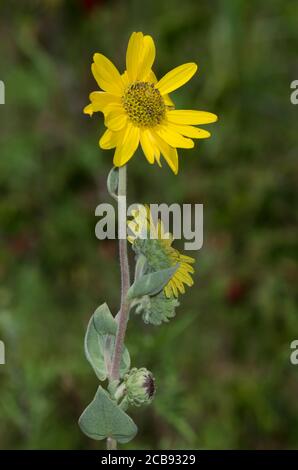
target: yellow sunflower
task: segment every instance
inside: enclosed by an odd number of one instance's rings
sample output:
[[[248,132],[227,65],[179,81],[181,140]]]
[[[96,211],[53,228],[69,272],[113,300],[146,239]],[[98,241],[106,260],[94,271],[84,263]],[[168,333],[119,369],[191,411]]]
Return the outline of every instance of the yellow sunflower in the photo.
[[[137,254],[141,254],[145,256],[148,265],[149,271],[156,271],[178,265],[178,267],[167,284],[164,288],[164,292],[167,298],[176,297],[181,293],[185,293],[185,289],[184,285],[193,286],[193,281],[191,274],[195,272],[191,264],[195,262],[194,258],[182,254],[176,249],[172,247],[173,238],[170,233],[165,232],[162,221],[159,219],[155,226],[149,207],[142,208],[132,212],[133,219],[128,222],[128,228],[130,229],[131,235],[127,237]]]
[[[102,149],[115,149],[113,164],[118,167],[126,164],[134,154],[140,144],[147,160],[152,164],[156,161],[160,166],[160,159],[162,155],[174,173],[178,174],[178,159],[177,148],[191,148],[195,145],[192,139],[201,139],[210,137],[210,132],[193,126],[211,123],[217,120],[217,115],[205,111],[185,110],[176,110],[173,103],[168,94],[180,87],[190,80],[197,70],[197,65],[193,63],[186,63],[175,68],[158,81],[152,69],[155,56],[155,46],[152,37],[139,32],[134,32],[129,40],[126,56],[126,70],[122,75],[109,59],[99,53],[94,54],[91,70],[98,85],[102,91],[95,91],[90,94],[90,103],[84,109],[84,113],[91,115],[95,112],[103,112],[107,129],[98,142]]]

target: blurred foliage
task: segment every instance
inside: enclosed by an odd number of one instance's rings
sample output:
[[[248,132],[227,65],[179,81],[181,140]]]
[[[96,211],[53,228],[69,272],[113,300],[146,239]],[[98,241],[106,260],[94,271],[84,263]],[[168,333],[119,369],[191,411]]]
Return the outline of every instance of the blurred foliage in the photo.
[[[81,112],[96,85],[89,71],[93,52],[101,51],[123,68],[127,40],[133,29],[152,34],[157,45],[156,71],[159,77],[175,66],[191,60],[199,62],[199,74],[174,97],[178,106],[216,111],[221,120],[212,126],[213,138],[197,144],[194,150],[180,151],[180,174],[176,178],[166,165],[149,167],[140,153],[129,164],[130,202],[157,202],[204,203],[204,248],[190,255],[197,257],[195,286],[186,293],[173,321],[160,327],[145,326],[138,315],[129,324],[128,344],[135,366],[151,368],[157,377],[158,391],[153,406],[134,415],[141,432],[127,448],[287,448],[298,447],[298,369],[290,364],[290,342],[298,337],[297,282],[297,109],[290,102],[290,81],[297,79],[298,3],[290,0],[236,1],[184,0],[182,9],[180,0],[125,1],[83,0],[2,0],[0,7],[0,77],[6,84],[6,105],[1,107],[0,156],[0,337],[6,344],[7,365],[0,367],[0,448],[100,448],[105,445],[87,439],[80,431],[76,420],[96,390],[96,380],[83,354],[83,336],[89,318],[98,305],[106,300],[115,314],[119,303],[119,274],[116,242],[96,240],[94,233],[96,219],[93,212],[98,203],[109,201],[104,182],[111,166],[112,153],[99,151],[97,143],[104,122],[99,114],[90,119]]]

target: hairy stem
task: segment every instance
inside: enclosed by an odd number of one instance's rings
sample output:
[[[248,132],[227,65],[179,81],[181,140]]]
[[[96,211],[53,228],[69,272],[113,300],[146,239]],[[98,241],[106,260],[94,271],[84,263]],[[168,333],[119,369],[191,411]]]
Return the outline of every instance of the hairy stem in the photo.
[[[119,380],[120,365],[128,319],[129,309],[129,303],[127,300],[127,293],[130,286],[130,277],[127,250],[127,242],[126,237],[121,239],[121,235],[119,232],[119,252],[121,276],[121,301],[120,310],[118,318],[118,325],[115,343],[115,347],[113,356],[110,376],[111,380]],[[126,196],[126,166],[119,167],[118,196],[122,198],[122,202]],[[125,218],[119,214],[119,219],[120,223],[125,221],[125,227],[121,228],[126,230],[126,213]],[[119,209],[124,211],[124,207]],[[120,233],[120,226],[119,231]]]
[[[107,437],[107,450],[117,450],[117,441],[109,437],[108,439]]]
[[[110,372],[110,381],[118,381],[120,377],[120,366],[128,320],[129,312],[129,303],[127,300],[127,293],[130,286],[130,277],[127,250],[127,237],[121,238],[121,233],[120,226],[118,232],[119,240],[119,253],[121,277],[121,301],[120,310],[118,316],[118,324],[116,336],[115,345]],[[121,201],[126,201],[126,166],[119,167],[118,194],[118,210],[123,211],[125,207],[120,207]],[[122,231],[126,233],[126,211],[125,213],[125,217],[121,217],[119,212],[119,224],[124,223],[125,219],[125,227],[122,227]],[[114,447],[107,447],[110,448],[117,449],[116,441],[112,443]],[[108,442],[107,446],[112,444]]]

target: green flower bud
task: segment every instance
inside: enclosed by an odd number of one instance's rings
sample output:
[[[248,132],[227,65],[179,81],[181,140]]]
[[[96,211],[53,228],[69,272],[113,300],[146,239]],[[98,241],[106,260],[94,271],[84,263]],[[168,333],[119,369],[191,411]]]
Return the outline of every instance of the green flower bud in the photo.
[[[128,401],[131,405],[139,406],[143,404],[148,404],[152,401],[155,391],[155,382],[152,373],[145,368],[134,368],[125,376],[124,380],[126,388],[126,397]]]

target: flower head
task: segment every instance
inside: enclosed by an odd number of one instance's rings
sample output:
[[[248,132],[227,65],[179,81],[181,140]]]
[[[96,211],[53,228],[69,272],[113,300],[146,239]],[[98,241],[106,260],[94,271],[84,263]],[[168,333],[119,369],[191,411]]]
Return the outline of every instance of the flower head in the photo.
[[[184,285],[192,286],[194,284],[190,273],[194,273],[194,268],[190,265],[195,262],[194,258],[185,255],[181,253],[176,249],[172,247],[173,239],[171,234],[165,232],[162,221],[159,219],[155,225],[149,207],[140,206],[140,209],[133,211],[133,220],[129,221],[128,226],[131,232],[128,238],[136,253],[144,255],[146,259],[149,271],[156,271],[178,265],[178,267],[164,288],[165,297],[178,297],[179,293],[185,293],[185,289]]]
[[[153,399],[155,391],[155,382],[152,373],[145,368],[134,368],[125,376],[124,381],[126,389],[126,395],[128,402],[132,405],[139,406],[143,404],[149,404]]]
[[[178,173],[178,159],[177,148],[191,148],[195,145],[192,139],[196,138],[200,139],[210,137],[210,132],[193,126],[211,123],[217,120],[217,115],[204,111],[182,110],[176,110],[173,102],[168,94],[180,87],[190,80],[197,70],[197,65],[193,63],[187,63],[175,68],[158,81],[152,69],[155,57],[155,47],[152,37],[136,31],[131,35],[128,45],[126,56],[126,70],[122,75],[108,58],[99,53],[94,54],[92,66],[92,72],[99,87],[102,91],[95,91],[90,94],[90,104],[84,108],[84,113],[91,115],[99,111],[104,114],[107,129],[98,142],[102,149],[115,149],[113,164],[118,167],[127,163],[134,154],[140,144],[147,160],[152,165],[155,161],[161,166],[160,159],[162,155],[174,173]]]

